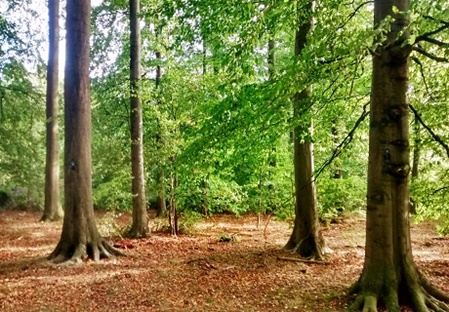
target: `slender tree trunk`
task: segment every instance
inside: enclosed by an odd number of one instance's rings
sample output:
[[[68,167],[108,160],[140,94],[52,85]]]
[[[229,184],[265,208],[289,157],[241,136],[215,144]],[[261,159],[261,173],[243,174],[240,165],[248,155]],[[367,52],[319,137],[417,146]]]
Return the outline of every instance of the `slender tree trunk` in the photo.
[[[296,197],[294,229],[290,238],[285,247],[288,250],[295,250],[300,256],[321,260],[324,256],[324,242],[319,227],[318,211],[315,184],[313,180],[314,163],[313,156],[313,145],[307,137],[312,130],[311,119],[306,117],[306,111],[310,104],[309,90],[306,89],[301,92],[296,94],[294,101],[294,114],[297,119],[302,119],[301,125],[296,127],[293,132],[294,148],[295,191]],[[306,43],[306,37],[312,27],[312,17],[310,16],[306,22],[303,21],[296,33],[295,48],[295,55],[299,56]],[[311,14],[312,8],[312,2],[309,3],[309,14]]]
[[[41,221],[52,221],[61,219],[63,216],[63,211],[59,201],[59,149],[58,126],[58,100],[59,64],[59,0],[49,0],[48,4],[49,18],[49,54],[47,72],[46,114],[47,119],[46,123],[46,159],[45,182],[45,199],[44,212]]]
[[[169,211],[169,223],[171,235],[175,236],[179,234],[178,219],[178,214],[177,210],[176,197],[175,193],[177,185],[177,180],[176,173],[172,173],[170,177],[170,197],[169,204],[170,202]]]
[[[167,210],[165,196],[166,198],[165,191],[166,184],[165,181],[165,170],[163,166],[159,166],[157,174],[157,199],[156,203],[157,207],[157,217],[162,217],[166,215]],[[156,74],[155,81],[156,89],[158,89],[160,85],[160,82],[162,75],[161,67],[159,62],[161,61],[161,53],[158,51],[156,51],[156,59],[158,63],[156,67]],[[162,127],[159,127],[157,136],[159,145],[161,142],[162,132]],[[156,40],[159,36],[160,30],[157,30],[156,35]],[[160,100],[158,100],[159,107],[161,104]]]
[[[331,133],[333,138],[334,146],[337,147],[339,143],[338,136],[338,132],[337,123],[334,121],[332,125]],[[343,176],[341,166],[339,159],[336,159],[335,162],[336,166],[333,177],[335,179],[342,179]]]
[[[395,17],[385,42],[380,42],[373,54],[373,62],[370,121],[368,180],[365,262],[361,276],[350,291],[359,295],[350,310],[357,311],[363,307],[363,311],[377,311],[377,302],[382,301],[389,311],[400,311],[400,303],[409,304],[415,312],[438,311],[449,311],[449,307],[440,301],[448,301],[449,297],[433,287],[418,270],[413,260],[411,245],[409,218],[409,190],[408,177],[410,172],[409,155],[409,133],[407,96],[408,84],[408,62],[410,47],[404,43],[408,36],[409,21],[406,14],[393,14],[393,6],[402,12],[407,12],[409,8],[409,0],[391,0],[387,1],[375,0],[375,9],[374,22],[376,26],[389,15]]]
[[[144,170],[143,148],[142,109],[139,93],[139,86],[141,75],[141,45],[139,21],[140,5],[140,0],[129,0],[130,14],[130,28],[131,32],[130,41],[131,50],[130,59],[130,87],[131,93],[130,100],[131,150],[132,182],[133,223],[129,235],[136,238],[146,237],[149,231],[146,204]]]
[[[413,159],[413,163],[412,172],[411,174],[412,180],[418,178],[419,174],[420,151],[421,146],[420,125],[419,121],[416,117],[414,123],[414,142]]]
[[[100,236],[95,221],[92,198],[91,135],[91,112],[89,88],[89,51],[90,29],[90,0],[73,0],[67,2],[66,39],[66,60],[64,88],[65,119],[64,188],[64,205],[65,211],[62,232],[60,240],[54,251],[50,254],[49,259],[55,262],[71,261],[78,262],[86,258],[97,260],[106,257],[110,257],[121,254],[109,246]]]

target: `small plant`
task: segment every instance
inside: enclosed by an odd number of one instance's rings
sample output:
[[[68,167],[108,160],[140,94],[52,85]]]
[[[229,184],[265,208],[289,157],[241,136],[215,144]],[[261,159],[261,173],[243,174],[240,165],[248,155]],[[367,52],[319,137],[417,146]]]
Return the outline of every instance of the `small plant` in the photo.
[[[120,228],[116,221],[116,219],[121,215],[114,212],[107,212],[105,215],[98,220],[98,229],[102,237],[120,237],[122,240],[122,234],[124,230]]]

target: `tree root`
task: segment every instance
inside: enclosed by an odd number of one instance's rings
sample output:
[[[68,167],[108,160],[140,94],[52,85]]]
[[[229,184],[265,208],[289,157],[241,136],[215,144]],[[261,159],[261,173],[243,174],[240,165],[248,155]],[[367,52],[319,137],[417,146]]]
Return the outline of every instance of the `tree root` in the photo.
[[[48,260],[56,264],[65,263],[79,263],[85,260],[90,259],[94,261],[98,261],[105,258],[113,258],[117,256],[124,256],[126,255],[110,246],[106,241],[102,240],[98,243],[78,243],[76,246],[71,244],[67,244],[63,242],[60,242],[52,253],[48,256]]]
[[[427,280],[420,285],[421,286],[409,291],[410,300],[409,303],[414,312],[449,312],[448,296],[435,288]],[[362,308],[362,312],[377,312],[377,306],[379,301],[383,301],[386,307],[389,312],[399,312],[400,309],[397,290],[393,289],[388,289],[385,294],[375,294],[367,292],[362,292],[358,294],[355,300],[348,310],[351,312],[359,312]],[[361,288],[360,281],[359,281],[350,288],[349,294],[360,292]]]

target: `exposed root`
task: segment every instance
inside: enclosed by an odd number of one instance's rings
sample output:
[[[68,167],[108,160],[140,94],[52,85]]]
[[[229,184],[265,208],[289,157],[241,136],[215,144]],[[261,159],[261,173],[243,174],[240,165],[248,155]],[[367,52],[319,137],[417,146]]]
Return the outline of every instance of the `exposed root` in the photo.
[[[117,256],[125,256],[124,254],[110,246],[106,241],[103,240],[96,244],[91,243],[87,244],[79,244],[75,246],[73,245],[59,243],[53,252],[49,255],[48,260],[49,260],[56,264],[67,263],[79,263],[85,260],[90,259],[94,261],[98,261],[101,259],[109,258],[107,259],[113,258]]]
[[[396,289],[389,289],[384,295],[365,292],[359,293],[355,300],[348,310],[352,312],[377,312],[377,306],[379,301],[384,302],[388,311],[391,312],[399,312],[400,308]],[[409,303],[414,312],[449,312],[449,304],[432,296],[422,287],[417,287],[410,291],[409,296]],[[360,289],[360,282],[358,282],[352,286],[349,293],[357,293]],[[434,291],[436,289],[430,285]]]

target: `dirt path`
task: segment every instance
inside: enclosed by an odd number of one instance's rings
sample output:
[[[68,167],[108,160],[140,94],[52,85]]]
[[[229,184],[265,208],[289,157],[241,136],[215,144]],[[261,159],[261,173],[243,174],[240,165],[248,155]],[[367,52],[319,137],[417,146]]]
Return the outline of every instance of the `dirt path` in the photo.
[[[345,297],[345,292],[359,275],[363,264],[364,248],[364,222],[362,218],[347,219],[340,224],[331,224],[323,230],[328,244],[333,251],[327,264],[307,263],[280,260],[294,256],[281,251],[289,236],[291,230],[286,223],[270,220],[267,227],[256,228],[256,218],[249,216],[237,219],[230,216],[215,216],[197,225],[195,233],[174,238],[159,232],[144,240],[123,240],[117,239],[112,242],[128,249],[122,249],[128,256],[114,261],[89,262],[70,266],[48,264],[44,257],[50,253],[59,239],[61,223],[50,224],[38,223],[40,213],[18,212],[0,212],[0,311],[163,311],[345,311],[352,298]],[[418,264],[440,287],[449,293],[449,238],[441,238],[437,236],[431,223],[412,226],[414,254]],[[116,221],[122,225],[129,220],[129,216],[123,216]],[[221,236],[232,237],[232,242],[219,242]]]

